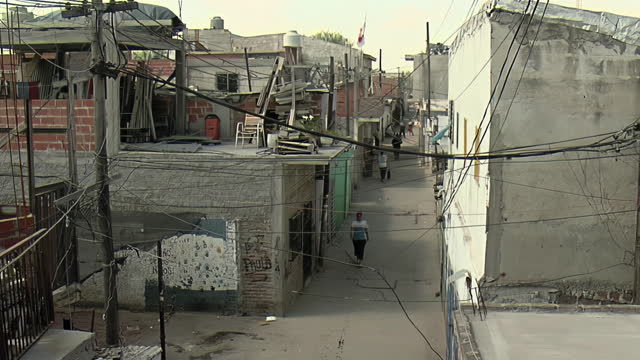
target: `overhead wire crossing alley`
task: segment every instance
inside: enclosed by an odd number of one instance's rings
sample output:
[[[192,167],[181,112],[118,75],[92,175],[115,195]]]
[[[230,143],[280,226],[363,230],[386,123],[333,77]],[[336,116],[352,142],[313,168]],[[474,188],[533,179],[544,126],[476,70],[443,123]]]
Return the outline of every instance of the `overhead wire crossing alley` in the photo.
[[[437,295],[440,285],[440,248],[438,231],[423,230],[436,224],[435,205],[430,189],[435,179],[425,175],[430,172],[430,168],[406,167],[393,167],[401,162],[388,160],[394,176],[385,186],[375,191],[355,191],[351,209],[362,212],[369,225],[370,238],[367,242],[361,267],[324,260],[324,270],[317,274],[293,306],[286,320],[286,327],[276,323],[271,325],[288,337],[287,343],[296,344],[309,359],[337,358],[348,359],[388,359],[400,357],[404,359],[441,359],[445,353],[445,327],[440,299]],[[349,231],[354,215],[343,224],[325,257],[354,264],[353,247]],[[362,189],[376,187],[379,182],[377,176],[363,180]],[[409,212],[423,215],[400,217],[388,216],[393,212]],[[418,231],[385,232],[386,229],[399,229],[421,227]],[[317,296],[313,294],[331,294],[331,298]],[[406,179],[417,179],[411,182]]]

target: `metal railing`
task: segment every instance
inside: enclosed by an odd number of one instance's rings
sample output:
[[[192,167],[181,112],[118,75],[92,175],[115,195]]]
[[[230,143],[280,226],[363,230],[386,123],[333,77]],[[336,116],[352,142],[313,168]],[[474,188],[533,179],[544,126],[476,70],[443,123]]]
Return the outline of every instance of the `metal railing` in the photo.
[[[48,237],[42,235],[46,233],[45,229],[41,229],[0,254],[0,359],[14,360],[20,358],[40,337],[47,330],[54,319],[54,307],[50,275],[51,261],[56,260],[46,253]]]

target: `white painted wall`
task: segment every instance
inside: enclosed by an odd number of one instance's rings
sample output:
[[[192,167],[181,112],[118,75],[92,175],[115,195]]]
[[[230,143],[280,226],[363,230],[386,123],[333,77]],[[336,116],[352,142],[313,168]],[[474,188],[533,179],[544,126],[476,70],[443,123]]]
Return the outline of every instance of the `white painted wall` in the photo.
[[[486,120],[481,126],[482,116],[489,101],[491,85],[491,66],[483,67],[491,55],[491,27],[487,17],[480,16],[475,18],[461,34],[451,48],[449,67],[449,99],[454,101],[454,109],[456,116],[451,153],[462,155],[465,151],[465,119],[467,119],[466,130],[467,152],[471,151],[475,133],[475,126],[485,128]],[[453,272],[465,269],[471,273],[474,282],[484,275],[486,239],[485,227],[472,225],[483,225],[486,220],[486,212],[489,196],[489,186],[487,178],[488,167],[485,163],[479,166],[480,178],[474,177],[474,165],[473,161],[455,160],[450,163],[444,181],[446,192],[444,203],[448,202],[453,195],[456,182],[460,180],[459,189],[445,213],[447,224],[445,236]],[[463,277],[455,282],[461,300],[466,300],[468,292]],[[485,141],[480,144],[479,152],[488,151],[488,133]],[[479,75],[468,89],[464,90],[475,76]],[[468,176],[463,176],[468,168]]]

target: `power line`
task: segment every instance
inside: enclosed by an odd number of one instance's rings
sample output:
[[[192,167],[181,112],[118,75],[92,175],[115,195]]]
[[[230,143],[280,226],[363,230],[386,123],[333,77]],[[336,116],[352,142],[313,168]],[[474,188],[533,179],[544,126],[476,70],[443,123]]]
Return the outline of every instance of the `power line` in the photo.
[[[233,63],[225,59],[221,58],[214,53],[210,52],[206,52],[207,55],[213,55],[224,63],[228,63],[233,66],[242,69],[243,71],[247,70],[245,68],[239,65]],[[143,27],[154,34],[154,35],[159,36],[153,30],[144,24],[138,19],[134,16],[132,12],[128,12],[131,17],[135,21]],[[155,22],[160,26],[166,29],[168,29],[166,26],[160,23],[155,19],[143,12],[139,12],[141,13],[151,20]],[[216,65],[212,64],[204,59],[197,55],[191,54],[189,55],[200,60],[211,66],[217,67]],[[185,43],[189,46],[191,45],[183,36],[177,35],[180,40]],[[268,77],[271,75],[269,74],[263,73],[255,71],[251,71],[251,73],[260,75]]]
[[[532,0],[528,0],[527,4],[517,28],[512,39],[499,72],[495,87],[493,89],[489,100],[486,106],[481,120],[477,128],[481,129],[484,122],[487,116],[488,111],[492,103],[497,90],[505,68],[510,56],[513,47],[521,28],[525,21],[528,10],[531,4]],[[490,114],[489,121],[481,138],[478,138],[479,134],[477,131],[472,142],[467,156],[472,153],[474,148],[479,149],[481,143],[490,126],[491,121],[504,91],[512,68],[522,44],[520,42],[514,56],[510,67],[503,81],[502,87],[494,108],[494,111]],[[445,213],[449,208],[461,187],[472,165],[471,163],[466,169],[464,174],[461,173],[454,186],[452,195],[443,208],[443,213]],[[535,12],[540,0],[537,0],[533,12]],[[531,22],[530,20],[524,33],[526,33]],[[462,166],[466,168],[466,158]]]

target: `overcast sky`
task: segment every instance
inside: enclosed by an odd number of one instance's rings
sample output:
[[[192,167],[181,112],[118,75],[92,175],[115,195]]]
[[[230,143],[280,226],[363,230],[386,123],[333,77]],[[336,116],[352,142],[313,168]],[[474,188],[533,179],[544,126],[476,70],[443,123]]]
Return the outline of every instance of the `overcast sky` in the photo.
[[[367,20],[365,52],[378,57],[378,50],[383,48],[383,68],[392,69],[410,66],[404,59],[404,55],[420,52],[425,46],[426,35],[425,22],[430,21],[431,42],[442,42],[449,38],[462,23],[474,0],[326,0],[320,1],[298,0],[253,0],[237,1],[199,0],[183,0],[182,18],[189,28],[208,28],[210,19],[215,16],[221,16],[225,21],[225,27],[235,34],[245,36],[284,32],[291,30],[307,35],[323,30],[338,31],[352,40],[357,38],[358,32],[366,16]],[[623,15],[640,17],[640,0],[582,0],[583,9],[606,11]],[[143,0],[139,2],[162,5],[179,14],[179,0]],[[576,6],[576,0],[551,0],[552,3],[569,6]],[[486,0],[479,0],[481,4]]]

